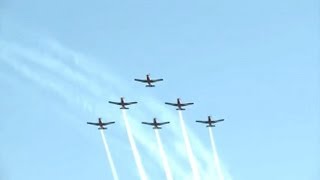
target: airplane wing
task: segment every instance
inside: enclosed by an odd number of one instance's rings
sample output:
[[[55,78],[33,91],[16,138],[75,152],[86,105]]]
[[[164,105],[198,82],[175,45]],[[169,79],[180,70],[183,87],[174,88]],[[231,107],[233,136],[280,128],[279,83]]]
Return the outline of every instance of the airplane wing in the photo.
[[[138,102],[126,102],[128,103],[124,103],[124,105],[128,105],[135,104]]]
[[[178,106],[179,105],[175,103],[171,103],[165,102],[165,104],[174,106]]]
[[[149,82],[147,80],[137,79],[133,79],[136,81],[145,83]]]
[[[97,123],[87,122],[87,124],[99,126],[99,123]]]
[[[219,119],[221,120],[215,120],[214,123],[220,122],[225,120],[223,119]]]
[[[171,122],[160,122],[162,123],[157,123],[158,125],[162,125],[170,123]]]
[[[195,103],[182,103],[181,106],[185,106],[192,105]]]
[[[154,125],[154,123],[144,122],[141,123],[143,124],[150,125]]]
[[[208,124],[209,122],[208,121],[204,121],[198,120],[196,122]]]
[[[149,81],[152,83],[162,81],[164,80],[162,79],[154,79]]]
[[[107,101],[112,104],[121,105],[121,103],[117,102]]]
[[[107,125],[115,123],[116,122],[108,122],[106,123],[102,123],[102,125]],[[97,122],[97,124],[98,124],[98,123]]]

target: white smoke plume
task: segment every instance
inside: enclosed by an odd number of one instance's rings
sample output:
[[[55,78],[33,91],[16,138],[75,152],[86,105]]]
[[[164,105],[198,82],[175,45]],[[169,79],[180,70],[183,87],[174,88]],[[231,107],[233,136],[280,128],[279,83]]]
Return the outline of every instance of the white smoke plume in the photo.
[[[214,163],[219,179],[220,180],[224,180],[224,178],[221,168],[218,155],[217,150],[215,143],[213,134],[212,129],[211,127],[208,128],[209,132],[210,140],[212,148],[213,153]]]
[[[107,157],[111,170],[113,177],[114,180],[119,180],[117,172],[112,158],[109,147],[106,140],[103,129],[100,130],[101,134],[101,135],[105,149]]]
[[[157,142],[159,149],[160,154],[163,165],[167,180],[173,180],[172,174],[170,169],[166,154],[165,153],[162,143],[159,132],[156,128],[154,131],[155,131],[155,135],[156,135]]]
[[[189,138],[187,132],[184,122],[183,115],[182,117],[182,113],[179,109],[178,114],[179,112],[179,117],[182,131],[183,139],[184,137],[185,146],[187,153],[189,161],[192,171],[194,179],[195,180],[200,180],[200,174],[198,169],[197,162],[193,154],[192,149],[191,147]]]
[[[133,136],[131,131],[131,127],[130,127],[127,115],[125,110],[122,110],[122,113],[126,128],[127,132],[127,133],[131,147],[134,157],[138,170],[139,174],[141,180],[146,180],[148,179],[143,166],[139,152],[136,146],[136,144]]]

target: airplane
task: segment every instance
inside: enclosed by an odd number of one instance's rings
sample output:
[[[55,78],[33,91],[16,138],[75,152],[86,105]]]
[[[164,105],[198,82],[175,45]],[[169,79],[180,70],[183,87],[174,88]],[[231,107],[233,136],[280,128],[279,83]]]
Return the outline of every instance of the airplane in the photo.
[[[150,78],[150,74],[147,74],[146,77],[146,79],[133,79],[136,81],[144,83],[147,83],[146,87],[154,87],[156,86],[151,83],[153,83],[161,81],[163,81],[163,79],[152,79]]]
[[[98,128],[99,130],[104,129],[108,129],[105,127],[104,126],[115,123],[116,122],[109,122],[103,123],[101,119],[102,118],[98,118],[98,123],[87,122],[87,124],[98,126],[100,127]]]
[[[119,109],[129,109],[129,108],[125,106],[129,105],[138,103],[136,102],[124,102],[124,97],[121,97],[120,102],[107,101],[112,104],[120,105],[122,107]]]
[[[153,129],[161,129],[161,127],[159,126],[170,123],[171,122],[159,122],[161,123],[157,122],[156,118],[154,118],[152,123],[146,122],[142,122],[142,124],[144,124],[154,126]]]
[[[211,119],[211,116],[208,116],[208,120],[206,121],[197,120],[196,122],[208,124],[206,127],[215,127],[215,125],[214,124],[218,122],[224,121],[224,119],[214,120]]]
[[[175,110],[186,110],[183,108],[182,107],[190,105],[193,105],[195,103],[181,103],[180,98],[177,98],[177,103],[171,103],[165,102],[165,104],[175,106],[177,106],[177,109]]]

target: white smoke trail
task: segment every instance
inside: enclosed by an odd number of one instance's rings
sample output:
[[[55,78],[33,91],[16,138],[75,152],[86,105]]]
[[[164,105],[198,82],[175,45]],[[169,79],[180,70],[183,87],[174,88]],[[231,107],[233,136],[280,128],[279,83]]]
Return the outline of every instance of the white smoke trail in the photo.
[[[122,110],[123,120],[124,118],[125,125],[127,132],[129,140],[133,153],[134,157],[138,170],[140,177],[141,180],[146,180],[148,179],[143,166],[141,160],[138,150],[136,146],[135,141],[132,134],[131,129],[129,125],[129,123],[126,112],[125,110]]]
[[[159,147],[160,154],[163,164],[164,169],[167,179],[168,180],[173,180],[172,174],[170,169],[166,155],[163,147],[159,133],[157,129],[153,130],[155,131],[156,139],[157,139],[157,143]]]
[[[211,127],[207,128],[209,129],[210,140],[212,148],[214,160],[214,162],[217,172],[219,179],[220,180],[224,180],[224,178],[221,168],[219,161],[219,159],[215,143],[214,138],[212,131],[212,128]]]
[[[197,163],[193,154],[189,139],[187,133],[182,114],[182,113],[179,109],[178,114],[179,112],[179,116],[182,132],[186,148],[188,157],[189,158],[189,162],[191,167],[194,179],[195,180],[200,180],[200,176],[199,171],[197,165]]]
[[[113,177],[114,180],[119,180],[117,172],[115,167],[114,164],[109,148],[109,147],[106,140],[103,129],[100,130],[101,134],[101,135],[104,145],[107,156],[111,169]]]

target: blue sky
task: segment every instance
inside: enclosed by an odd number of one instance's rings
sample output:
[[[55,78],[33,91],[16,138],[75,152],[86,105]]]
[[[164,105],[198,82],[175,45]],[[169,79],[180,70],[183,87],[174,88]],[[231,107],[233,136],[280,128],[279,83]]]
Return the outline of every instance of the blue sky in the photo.
[[[116,2],[95,0],[84,2],[55,0],[22,2],[15,0],[5,0],[0,2],[0,78],[2,99],[0,103],[1,118],[0,123],[0,179],[10,180],[23,179],[111,179],[111,172],[107,162],[99,132],[95,128],[86,126],[86,121],[94,121],[99,117],[117,122],[105,132],[120,179],[137,178],[137,172],[130,149],[120,111],[115,107],[107,104],[107,100],[115,100],[124,95],[128,100],[139,101],[128,113],[144,166],[150,179],[164,179],[164,175],[160,160],[155,156],[156,140],[152,130],[139,124],[155,117],[172,123],[161,131],[161,136],[175,179],[188,177],[191,171],[185,154],[177,113],[172,109],[163,105],[163,101],[172,101],[178,97],[196,104],[183,113],[195,155],[201,167],[203,178],[215,177],[208,133],[202,125],[193,123],[197,119],[204,119],[207,115],[227,119],[213,130],[220,159],[226,178],[234,180],[306,179],[315,180],[320,178],[319,135],[320,126],[319,21],[319,2],[315,1],[233,1],[126,1]],[[144,77],[146,73],[166,79],[153,89],[148,89],[137,83],[133,82],[133,78]]]

